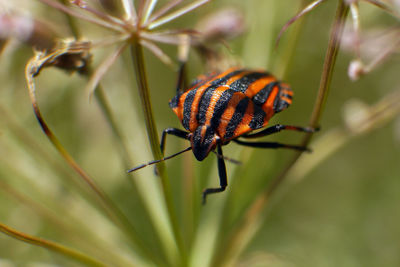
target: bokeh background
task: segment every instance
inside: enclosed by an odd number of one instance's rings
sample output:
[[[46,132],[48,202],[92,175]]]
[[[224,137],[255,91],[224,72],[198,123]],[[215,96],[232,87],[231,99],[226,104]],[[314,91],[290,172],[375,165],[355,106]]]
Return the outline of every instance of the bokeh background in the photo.
[[[240,266],[400,266],[400,118],[397,114],[363,134],[351,134],[353,115],[365,114],[371,106],[400,89],[398,48],[386,61],[357,81],[351,81],[348,75],[348,65],[355,57],[351,40],[353,36],[350,17],[344,35],[345,43],[339,53],[329,95],[321,121],[321,131],[314,136],[311,146],[315,152],[304,156],[289,177],[287,183],[282,184],[265,209],[261,228],[232,265]],[[98,212],[77,176],[62,159],[42,132],[33,114],[24,75],[25,64],[33,56],[32,47],[12,37],[7,38],[3,39],[0,60],[0,221],[19,230],[73,247],[92,255],[102,255],[101,251],[108,251],[127,261],[146,266],[148,262],[137,255],[119,229]],[[64,146],[76,160],[123,211],[149,246],[159,255],[172,239],[158,179],[150,167],[126,176],[126,162],[133,166],[152,160],[129,51],[125,51],[100,82],[124,137],[116,140],[94,98],[89,99],[84,89],[88,78],[53,68],[43,70],[36,80],[38,100],[44,117]],[[284,24],[308,1],[221,0],[214,1],[165,26],[173,28],[194,28],[199,20],[221,9],[236,8],[243,16],[244,32],[228,42],[229,49],[217,43],[214,48],[247,67],[267,69],[291,85],[295,94],[292,107],[272,118],[271,124],[307,125],[314,105],[331,27],[338,1],[328,1],[294,24],[283,36],[279,46],[275,48],[276,37]],[[175,206],[186,245],[190,250],[191,266],[207,266],[211,260],[217,232],[228,228],[245,215],[245,210],[255,198],[287,164],[294,152],[253,149],[231,144],[223,148],[225,155],[241,161],[241,166],[227,162],[229,185],[226,192],[210,196],[206,206],[201,206],[201,192],[204,187],[219,185],[215,154],[211,154],[204,162],[197,162],[190,152],[166,162]],[[152,103],[159,134],[166,127],[183,128],[168,106],[168,102],[175,94],[176,69],[166,66],[147,50],[145,56]],[[0,235],[0,266],[71,266],[77,263],[55,253]],[[360,1],[361,36],[366,39],[362,56],[367,63],[386,48],[366,38],[379,39],[379,32],[397,31],[396,39],[387,42],[399,42],[399,21],[377,7]],[[0,2],[3,9],[39,19],[51,26],[60,38],[71,37],[63,14],[36,1]],[[188,64],[188,79],[208,71],[198,53],[191,51]],[[106,36],[106,30],[78,20],[85,39],[94,40]],[[285,132],[262,139],[291,143],[300,143],[302,133]],[[187,142],[172,137],[167,140],[166,155],[171,154],[188,146]],[[112,51],[113,47],[92,50],[94,68]],[[162,44],[163,49],[175,60],[177,47]],[[120,151],[119,142],[129,151],[129,159]],[[343,135],[328,139],[336,131],[343,131]],[[398,1],[387,2],[391,5],[400,9]]]

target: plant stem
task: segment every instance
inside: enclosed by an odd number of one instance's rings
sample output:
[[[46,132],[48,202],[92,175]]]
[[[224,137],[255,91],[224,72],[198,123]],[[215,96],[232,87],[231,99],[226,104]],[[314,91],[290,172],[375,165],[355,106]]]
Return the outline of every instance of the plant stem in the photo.
[[[267,189],[260,193],[245,212],[243,218],[226,237],[224,250],[215,259],[213,266],[229,265],[228,262],[234,262],[238,257],[247,244],[258,230],[263,220],[263,216],[262,212],[268,203],[269,197],[275,192],[278,187],[284,180],[288,172],[297,161],[302,153],[298,151],[292,159],[279,175],[275,178]],[[317,97],[309,124],[310,127],[317,127],[323,111],[328,95],[335,63],[340,45],[340,41],[348,11],[348,7],[343,0],[339,0],[339,2],[333,25],[331,29],[329,42],[325,58]],[[301,146],[307,146],[311,139],[313,133],[307,133],[301,142]]]
[[[43,247],[56,252],[62,254],[68,258],[73,259],[87,266],[106,266],[101,262],[86,255],[80,252],[64,246],[51,241],[50,241],[32,236],[26,234],[15,230],[1,223],[0,224],[0,231],[12,237],[34,245]]]
[[[145,119],[145,123],[153,157],[157,160],[162,159],[162,152],[161,154],[159,139],[150,100],[150,92],[149,92],[144,60],[143,49],[141,45],[135,37],[131,46],[131,54],[135,72],[140,97]],[[182,267],[187,265],[187,261],[186,251],[183,245],[182,237],[178,226],[178,222],[173,202],[170,183],[167,174],[164,161],[157,164],[157,170],[161,180],[164,197],[175,240],[180,253]]]
[[[329,92],[334,69],[338,53],[340,46],[340,42],[349,8],[344,0],[340,0],[336,15],[331,30],[330,37],[322,71],[320,83],[316,100],[312,114],[309,123],[309,127],[315,128],[319,126],[319,122],[323,112]],[[267,190],[266,195],[271,195],[280,184],[285,177],[288,171],[298,159],[301,156],[302,152],[297,152],[296,154],[279,176],[275,179]],[[306,147],[310,143],[313,133],[306,133],[300,145]]]
[[[94,181],[89,174],[87,174],[66,150],[53,132],[46,123],[41,113],[36,97],[36,91],[33,74],[33,70],[36,63],[37,63],[35,57],[28,62],[26,69],[26,78],[28,86],[29,96],[31,100],[34,113],[43,131],[53,145],[70,167],[74,169],[79,175],[82,180],[92,191],[99,201],[98,202],[107,216],[113,222],[124,230],[126,234],[135,246],[144,255],[149,259],[156,260],[152,251],[146,246],[144,241],[139,236],[138,232],[133,227],[130,221],[126,216],[112,200]]]

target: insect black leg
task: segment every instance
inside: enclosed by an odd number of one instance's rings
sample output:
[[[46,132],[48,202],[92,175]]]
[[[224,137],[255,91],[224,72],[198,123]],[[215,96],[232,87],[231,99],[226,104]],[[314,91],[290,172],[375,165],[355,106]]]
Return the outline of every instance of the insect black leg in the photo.
[[[244,135],[240,137],[247,138],[253,138],[260,137],[273,134],[279,132],[283,130],[290,130],[304,132],[312,133],[320,130],[318,128],[302,127],[286,125],[277,124],[277,125],[272,126],[265,129],[257,133],[245,135]]]
[[[179,39],[180,43],[178,47],[178,59],[179,63],[178,78],[177,82],[176,95],[178,95],[182,93],[183,92],[183,88],[186,88],[186,78],[185,67],[188,57],[190,45],[190,38],[187,36],[181,36],[183,37]]]
[[[222,151],[221,145],[219,142],[217,145],[217,151],[218,155],[220,155],[218,158],[218,168],[220,184],[220,188],[208,188],[203,191],[203,206],[206,202],[206,198],[208,194],[223,192],[227,186],[227,177],[225,164]]]
[[[180,61],[179,64],[178,76],[176,88],[176,95],[182,94],[183,90],[182,88],[186,88],[185,81],[185,68],[186,62]]]
[[[188,139],[189,137],[189,133],[185,131],[179,129],[173,128],[165,128],[162,134],[160,145],[161,150],[162,154],[164,154],[166,138],[166,135],[169,134],[185,139]]]
[[[309,148],[301,146],[285,144],[274,142],[246,142],[239,140],[235,139],[231,141],[233,141],[238,144],[251,147],[260,148],[270,148],[274,149],[281,148],[293,149],[294,150],[311,152],[311,150]]]

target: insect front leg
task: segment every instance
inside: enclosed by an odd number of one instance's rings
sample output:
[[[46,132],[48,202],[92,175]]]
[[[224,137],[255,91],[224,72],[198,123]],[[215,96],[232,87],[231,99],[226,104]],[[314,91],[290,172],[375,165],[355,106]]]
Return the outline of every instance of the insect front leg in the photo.
[[[188,140],[189,138],[189,133],[185,131],[175,128],[165,128],[162,134],[160,145],[161,151],[163,155],[164,155],[166,139],[167,134],[169,134]]]
[[[318,129],[320,128],[303,127],[286,125],[285,125],[284,125],[279,124],[272,126],[265,129],[257,133],[245,135],[243,135],[240,137],[247,138],[255,138],[273,134],[279,132],[283,130],[290,130],[295,131],[312,133],[320,130]]]
[[[203,191],[203,200],[202,204],[204,205],[206,203],[206,199],[207,195],[215,193],[223,192],[227,186],[227,177],[225,164],[223,155],[221,145],[219,142],[217,145],[218,161],[218,170],[219,174],[220,186],[219,188],[208,188]]]

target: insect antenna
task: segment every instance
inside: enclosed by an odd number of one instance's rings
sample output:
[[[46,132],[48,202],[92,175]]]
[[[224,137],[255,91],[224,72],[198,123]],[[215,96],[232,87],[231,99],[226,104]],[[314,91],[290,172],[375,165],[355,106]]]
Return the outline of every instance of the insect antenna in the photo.
[[[157,160],[151,161],[145,164],[143,164],[128,170],[127,172],[129,173],[140,169],[150,165],[152,165],[172,158],[183,153],[192,149],[193,148],[189,147],[185,149],[174,154],[163,158],[159,160]]]

